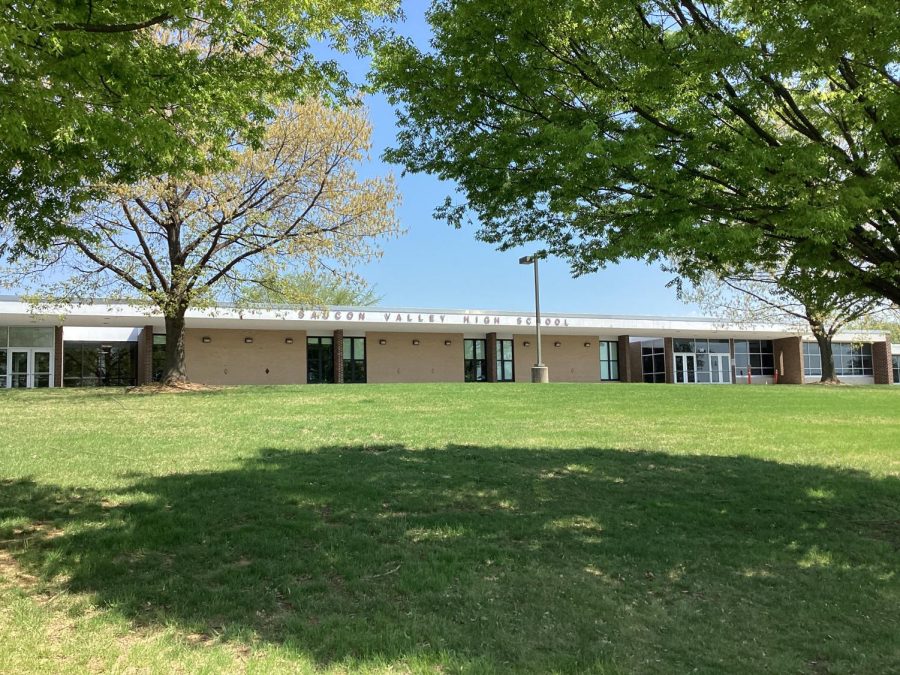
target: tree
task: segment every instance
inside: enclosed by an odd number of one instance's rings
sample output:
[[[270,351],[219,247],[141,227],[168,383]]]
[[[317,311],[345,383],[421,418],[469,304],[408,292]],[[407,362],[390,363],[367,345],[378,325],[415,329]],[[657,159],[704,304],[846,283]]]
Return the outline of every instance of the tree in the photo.
[[[870,320],[888,309],[888,304],[847,287],[834,275],[784,266],[777,268],[759,269],[750,271],[738,270],[717,276],[708,273],[687,287],[678,284],[681,300],[698,304],[704,310],[726,318],[733,322],[788,324],[796,324],[798,333],[809,330],[817,341],[820,350],[822,369],[820,381],[824,383],[838,383],[834,362],[832,344],[834,336],[841,330],[865,320]]]
[[[238,302],[242,304],[255,305],[277,305],[284,304],[314,306],[373,306],[381,299],[374,290],[363,280],[351,274],[344,274],[331,270],[318,273],[307,269],[306,271],[279,275],[275,270],[266,272],[252,282],[239,289],[238,294]]]
[[[378,82],[399,107],[399,138],[387,157],[414,171],[430,172],[457,182],[466,205],[447,201],[438,212],[458,227],[471,213],[481,224],[478,237],[506,248],[542,239],[551,253],[569,259],[578,274],[624,257],[658,260],[670,255],[683,262],[682,274],[776,265],[786,245],[794,268],[833,270],[855,289],[900,303],[900,15],[895,1],[787,0],[771,4],[738,0],[512,0],[435,0],[428,17],[435,33],[429,51],[399,40],[378,59]]]
[[[217,300],[236,297],[240,288],[264,275],[316,266],[321,261],[335,268],[377,255],[374,239],[398,231],[393,211],[397,198],[392,177],[359,179],[354,168],[369,150],[370,127],[360,110],[337,110],[314,100],[283,110],[268,127],[259,149],[244,147],[234,150],[231,170],[216,173],[147,179],[133,186],[113,186],[108,196],[91,204],[68,224],[69,235],[55,238],[45,251],[34,251],[34,258],[21,259],[7,285],[29,280],[40,285],[43,274],[66,275],[63,281],[39,291],[38,298],[47,303],[69,303],[97,297],[125,297],[144,301],[164,315],[166,330],[165,383],[184,381],[184,327],[187,308],[208,306]]]
[[[324,43],[338,50],[371,50],[380,38],[375,23],[394,16],[396,0],[332,0],[314,3],[285,0],[259,0],[251,4],[210,0],[112,0],[107,2],[36,0],[5,3],[0,21],[0,226],[15,227],[19,239],[41,245],[62,227],[67,216],[98,195],[98,186],[132,182],[146,176],[204,171],[226,162],[237,131],[246,143],[258,143],[266,123],[281,103],[314,95],[345,101],[352,84],[334,61],[316,60],[310,46]]]

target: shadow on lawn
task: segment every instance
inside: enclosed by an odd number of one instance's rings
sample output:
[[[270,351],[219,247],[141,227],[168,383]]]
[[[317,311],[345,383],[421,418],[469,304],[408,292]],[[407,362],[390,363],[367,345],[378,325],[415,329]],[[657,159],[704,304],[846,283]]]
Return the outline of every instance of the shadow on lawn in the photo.
[[[111,495],[26,482],[0,482],[0,527],[1,545],[28,571],[73,592],[86,592],[139,625],[175,625],[184,631],[239,641],[262,640],[304,652],[320,664],[392,663],[404,660],[473,668],[582,670],[611,664],[630,670],[716,669],[725,666],[780,670],[885,670],[897,655],[900,537],[900,481],[856,472],[728,457],[688,457],[594,449],[563,451],[468,447],[415,451],[390,445],[376,448],[333,447],[306,454],[265,449],[232,471],[133,478],[130,487]]]

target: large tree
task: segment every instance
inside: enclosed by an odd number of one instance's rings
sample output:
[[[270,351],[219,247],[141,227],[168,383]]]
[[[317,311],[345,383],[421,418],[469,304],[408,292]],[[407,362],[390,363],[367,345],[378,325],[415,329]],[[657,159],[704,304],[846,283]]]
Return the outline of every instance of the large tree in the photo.
[[[358,275],[348,270],[323,269],[298,272],[282,273],[277,270],[267,270],[251,282],[238,290],[237,300],[238,304],[255,305],[346,306],[373,306],[381,299],[374,288]]]
[[[552,253],[569,259],[578,273],[624,257],[655,259],[671,254],[683,262],[682,273],[777,263],[786,245],[795,268],[834,270],[855,287],[900,303],[900,16],[896,0],[785,0],[777,2],[705,0],[435,0],[428,17],[434,31],[430,50],[400,40],[379,61],[379,81],[400,109],[397,146],[387,155],[413,171],[426,171],[457,182],[465,200],[461,205],[448,200],[440,211],[456,225],[472,216],[481,223],[480,238],[506,248],[542,239]]]
[[[44,244],[71,212],[96,195],[99,185],[133,181],[147,176],[205,170],[229,160],[228,149],[237,130],[250,144],[259,140],[264,125],[279,104],[309,95],[343,98],[353,90],[347,76],[331,59],[316,60],[313,47],[325,44],[338,50],[370,50],[378,41],[378,23],[394,14],[396,0],[329,0],[325,2],[298,2],[294,0],[259,0],[249,3],[208,0],[36,0],[5,2],[0,16],[0,228],[15,228],[20,238]]]
[[[231,168],[215,173],[156,177],[130,186],[113,186],[104,198],[91,203],[67,224],[67,234],[54,238],[48,247],[19,258],[16,266],[7,270],[6,285],[19,287],[30,281],[34,289],[34,301],[52,305],[86,301],[99,297],[128,298],[145,303],[149,311],[160,311],[165,319],[167,360],[163,381],[173,384],[186,379],[183,348],[186,310],[240,297],[245,285],[269,274],[324,265],[337,269],[351,267],[357,261],[377,255],[376,238],[398,231],[393,211],[397,198],[392,177],[358,178],[356,168],[369,151],[370,127],[361,109],[336,109],[313,100],[282,110],[269,126],[259,148],[245,146],[232,150]]]

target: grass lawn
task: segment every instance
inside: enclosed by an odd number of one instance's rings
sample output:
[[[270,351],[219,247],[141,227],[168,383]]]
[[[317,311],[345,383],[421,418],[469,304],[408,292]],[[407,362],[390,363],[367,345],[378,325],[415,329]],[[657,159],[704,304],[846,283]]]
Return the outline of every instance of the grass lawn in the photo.
[[[237,671],[646,672],[888,673],[900,671],[900,388],[517,385],[393,385],[243,388],[197,393],[147,395],[79,390],[0,392],[0,673],[76,671],[207,672]]]

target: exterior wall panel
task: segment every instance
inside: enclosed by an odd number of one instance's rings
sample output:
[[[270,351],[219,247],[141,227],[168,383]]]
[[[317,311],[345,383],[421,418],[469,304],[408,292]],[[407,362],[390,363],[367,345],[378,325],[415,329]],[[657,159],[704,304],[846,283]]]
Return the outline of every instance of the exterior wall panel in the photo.
[[[463,382],[464,378],[463,334],[449,333],[424,333],[368,332],[366,336],[368,383]],[[413,345],[412,340],[418,340],[420,345]],[[379,340],[384,340],[386,344],[380,345]],[[451,341],[450,346],[444,344],[447,340]]]
[[[542,335],[542,356],[544,363],[548,368],[550,382],[600,382],[599,350],[598,336],[564,336]],[[531,368],[536,362],[535,335],[514,335],[515,379],[519,382],[531,382]],[[590,347],[583,346],[585,342],[590,342]],[[529,346],[525,347],[523,342],[529,342]],[[560,347],[555,346],[556,341],[560,343]]]
[[[185,335],[185,361],[187,377],[193,382],[214,385],[269,384],[298,384],[306,382],[306,333],[301,331],[187,329]],[[203,344],[202,336],[209,336],[212,342]],[[293,345],[284,343],[287,337],[293,338]],[[254,339],[252,344],[244,343],[247,337]]]
[[[875,384],[893,384],[892,349],[893,348],[889,337],[885,341],[872,343],[873,373]]]

